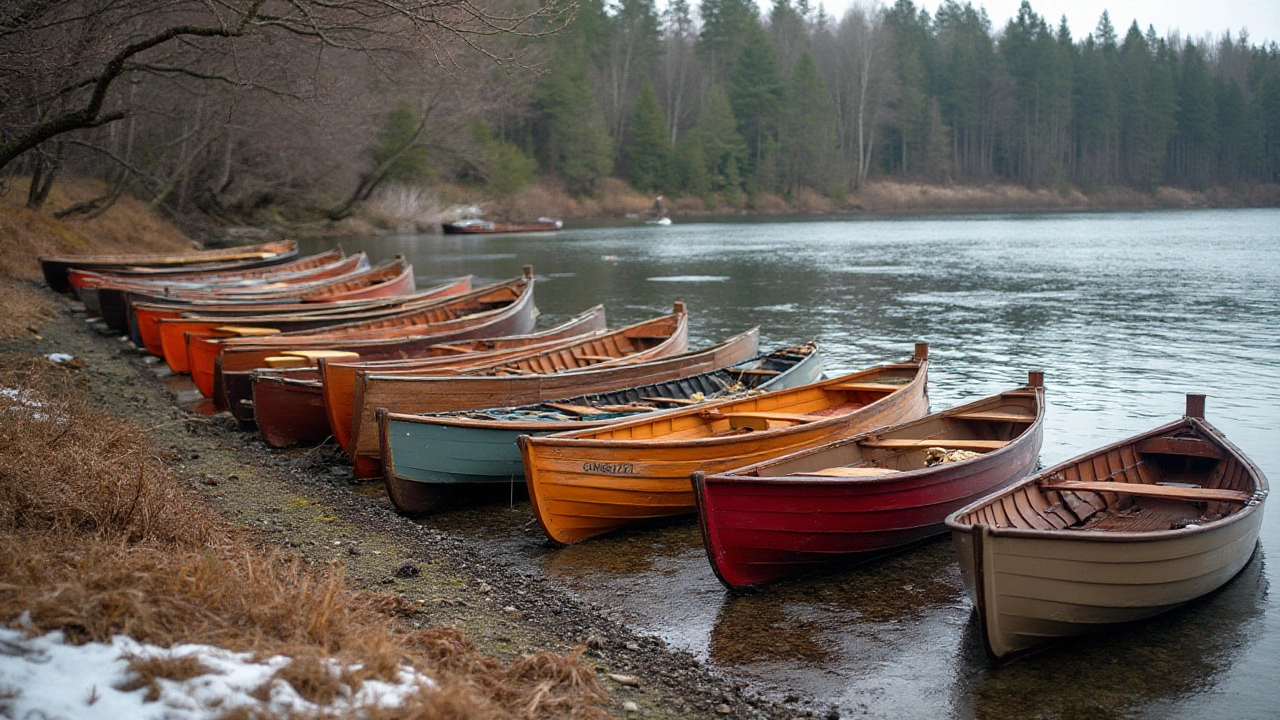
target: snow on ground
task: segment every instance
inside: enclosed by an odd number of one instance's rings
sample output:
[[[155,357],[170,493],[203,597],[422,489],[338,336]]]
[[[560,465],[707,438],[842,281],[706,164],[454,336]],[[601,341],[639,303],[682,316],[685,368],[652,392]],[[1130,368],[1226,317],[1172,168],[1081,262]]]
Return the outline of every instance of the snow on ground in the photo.
[[[77,646],[65,643],[61,631],[26,639],[22,630],[0,627],[0,717],[65,719],[136,718],[143,720],[202,720],[215,717],[234,707],[247,706],[280,715],[359,717],[361,708],[398,706],[422,686],[431,686],[433,681],[410,668],[402,668],[397,683],[366,680],[356,692],[344,686],[344,695],[325,707],[306,701],[284,680],[271,681],[269,699],[263,703],[249,694],[269,680],[277,670],[292,661],[282,655],[252,663],[250,653],[236,653],[206,645],[178,645],[168,649],[143,644],[117,634],[110,644],[92,643]],[[126,692],[116,689],[130,679],[127,658],[131,656],[144,658],[195,657],[212,672],[185,681],[159,680],[160,698],[153,702],[145,702],[146,688]],[[330,660],[330,670],[337,676],[342,667]]]

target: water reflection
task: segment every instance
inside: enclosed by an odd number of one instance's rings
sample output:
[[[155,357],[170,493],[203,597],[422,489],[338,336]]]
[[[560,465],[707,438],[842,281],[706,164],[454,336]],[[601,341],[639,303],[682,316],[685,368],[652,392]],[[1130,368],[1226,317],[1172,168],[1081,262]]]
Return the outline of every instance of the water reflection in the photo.
[[[1032,716],[1062,720],[1105,720],[1135,717],[1143,707],[1151,717],[1187,717],[1194,714],[1171,707],[1197,695],[1213,692],[1221,676],[1229,671],[1258,633],[1255,623],[1264,612],[1268,586],[1263,553],[1260,549],[1237,577],[1220,590],[1188,606],[1155,619],[1101,635],[1076,639],[996,670],[989,669],[973,615],[966,626],[953,700],[957,717],[1002,718]],[[1275,710],[1271,704],[1251,706],[1246,698],[1235,700],[1232,715],[1245,718],[1262,717]]]
[[[1041,462],[1048,465],[1178,417],[1187,391],[1209,394],[1208,416],[1273,479],[1280,478],[1280,337],[1274,315],[1280,304],[1280,211],[1230,211],[909,218],[849,222],[676,224],[658,233],[643,227],[587,227],[534,238],[433,236],[344,241],[348,250],[366,249],[375,262],[402,251],[414,261],[422,283],[473,272],[479,284],[514,276],[528,263],[538,274],[537,303],[545,322],[567,318],[596,303],[606,304],[610,325],[619,326],[668,311],[675,299],[689,303],[691,346],[708,345],[759,323],[763,347],[819,340],[829,374],[907,356],[915,340],[931,342],[931,404],[939,409],[1018,385],[1032,368],[1046,371],[1047,413]],[[968,635],[971,612],[945,539],[878,563],[734,598],[711,574],[696,526],[688,521],[630,531],[565,549],[549,548],[524,501],[446,513],[422,522],[502,550],[513,564],[546,574],[640,632],[652,634],[774,694],[798,693],[818,706],[874,717],[1270,717],[1280,690],[1280,608],[1266,598],[1266,569],[1260,560],[1214,598],[1114,637],[1084,640],[993,673]],[[1280,548],[1280,503],[1272,502],[1262,529],[1263,548]]]

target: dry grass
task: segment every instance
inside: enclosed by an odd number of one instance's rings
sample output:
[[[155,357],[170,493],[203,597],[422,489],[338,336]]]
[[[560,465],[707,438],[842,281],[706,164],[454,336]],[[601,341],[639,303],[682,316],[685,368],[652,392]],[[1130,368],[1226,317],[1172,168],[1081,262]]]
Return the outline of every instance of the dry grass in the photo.
[[[129,679],[118,687],[122,690],[128,692],[147,687],[147,692],[144,697],[147,702],[154,702],[160,698],[159,678],[180,682],[211,673],[211,669],[194,656],[160,657],[141,657],[136,656],[127,658]]]
[[[598,706],[607,698],[592,673],[573,656],[537,655],[507,665],[479,654],[466,638],[447,630],[401,633],[392,617],[409,612],[402,600],[361,594],[345,580],[340,566],[313,567],[299,559],[256,549],[242,533],[214,518],[201,499],[173,478],[161,454],[148,444],[145,431],[91,409],[69,372],[43,363],[26,364],[0,359],[0,416],[0,618],[6,622],[28,612],[35,632],[62,629],[73,642],[104,641],[121,632],[139,641],[167,647],[177,643],[211,644],[260,656],[282,654],[296,659],[277,674],[307,698],[322,703],[335,697],[341,684],[356,689],[365,679],[393,680],[406,662],[439,681],[402,708],[377,710],[375,718],[497,718],[604,717]],[[137,660],[133,669],[140,687],[153,687],[156,678],[199,672],[194,666]],[[346,669],[335,674],[330,657]]]
[[[0,308],[4,308],[4,312],[0,314],[0,340],[8,340],[24,336],[39,337],[41,324],[55,315],[55,307],[49,295],[29,282],[9,279],[0,276]]]
[[[0,187],[0,276],[36,281],[42,276],[36,259],[39,255],[132,252],[179,252],[192,249],[192,242],[172,225],[160,219],[143,203],[131,197],[122,197],[101,216],[90,219],[55,219],[54,212],[105,193],[104,188],[97,182],[69,179],[57,181],[44,208],[35,212],[24,207],[28,182],[26,178],[9,178]]]

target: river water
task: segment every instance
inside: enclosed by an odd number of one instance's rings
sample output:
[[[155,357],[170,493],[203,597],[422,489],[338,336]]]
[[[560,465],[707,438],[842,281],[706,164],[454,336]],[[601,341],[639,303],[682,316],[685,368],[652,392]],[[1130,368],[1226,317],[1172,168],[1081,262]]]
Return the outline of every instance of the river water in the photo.
[[[1019,385],[1031,368],[1045,371],[1048,409],[1041,463],[1048,465],[1177,418],[1188,391],[1208,394],[1207,416],[1276,482],[1280,475],[1280,210],[1209,210],[1133,213],[950,216],[680,223],[667,227],[597,227],[526,236],[397,236],[343,241],[347,250],[366,249],[375,261],[403,252],[414,262],[420,283],[472,272],[480,283],[512,277],[530,263],[539,277],[536,296],[544,323],[564,319],[598,302],[606,305],[611,327],[649,318],[684,300],[691,310],[691,344],[700,347],[759,324],[763,348],[818,339],[831,375],[909,356],[915,340],[931,343],[931,407],[940,409]],[[693,520],[628,531],[561,550],[547,547],[525,501],[460,511],[421,521],[504,548],[513,559],[556,579],[617,619],[799,708],[874,718],[1274,718],[1280,715],[1280,600],[1269,594],[1280,556],[1280,500],[1273,498],[1266,510],[1260,549],[1246,570],[1223,590],[1184,609],[1125,630],[1064,645],[997,670],[988,669],[947,538],[885,560],[736,597],[726,592],[710,570]]]

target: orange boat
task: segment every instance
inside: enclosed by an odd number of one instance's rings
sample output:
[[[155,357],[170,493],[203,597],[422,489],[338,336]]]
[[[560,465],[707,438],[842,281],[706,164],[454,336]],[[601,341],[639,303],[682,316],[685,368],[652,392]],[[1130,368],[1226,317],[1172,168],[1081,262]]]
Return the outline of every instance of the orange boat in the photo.
[[[313,287],[309,293],[290,296],[306,302],[324,302],[326,297],[334,301],[404,296],[412,293],[414,287],[413,268],[403,259],[397,259],[351,278],[329,281],[322,287]],[[189,333],[206,334],[214,327],[227,326],[261,327],[261,318],[249,315],[238,318],[183,318],[159,321],[162,355],[172,371],[176,373],[189,372],[189,360],[187,356],[185,335]],[[452,284],[438,289],[450,294],[461,289]],[[281,318],[272,318],[277,323]],[[337,319],[332,324],[343,322]]]
[[[694,513],[695,503],[690,477],[693,472],[719,473],[892,424],[916,419],[928,414],[927,379],[927,343],[918,343],[913,357],[905,362],[877,367],[797,388],[670,411],[599,428],[519,439],[528,491],[537,519],[550,539],[568,545],[642,521]]]
[[[99,315],[108,326],[119,332],[127,332],[138,342],[140,338],[136,330],[135,302],[158,299],[170,306],[189,305],[197,300],[195,296],[189,297],[184,293],[179,297],[179,291],[170,285],[150,285],[140,291],[141,286],[133,284],[119,284],[113,280],[90,286],[81,287],[79,293],[87,313]],[[322,283],[332,283],[341,279],[354,277],[370,269],[363,252],[321,267],[257,279],[251,284],[230,286],[236,289],[249,288],[269,288],[272,297],[285,290],[289,292],[302,292],[294,288],[318,287]],[[247,303],[245,297],[260,297],[260,295],[245,296],[217,291],[208,298],[217,298],[225,302]],[[160,288],[169,296],[159,296]]]
[[[317,318],[326,316],[381,313],[389,314],[421,302],[471,291],[472,276],[464,276],[410,295],[323,303],[283,302],[204,302],[197,304],[175,304],[160,302],[130,302],[130,331],[136,342],[153,355],[162,356],[163,350],[159,321],[163,319],[194,318],[216,319],[270,316],[274,320],[293,315]]]
[[[281,334],[268,337],[241,337],[221,340],[207,337],[192,337],[188,347],[193,359],[192,373],[198,387],[206,382],[219,408],[228,408],[217,396],[226,394],[225,402],[232,402],[234,378],[249,381],[251,371],[268,367],[267,358],[280,355],[285,351],[404,352],[408,354],[431,345],[459,340],[529,333],[535,324],[537,311],[534,305],[532,270],[528,268],[529,275],[497,285],[483,287],[465,295],[412,307],[394,315],[327,327],[320,330]],[[251,392],[251,382],[239,388]]]

